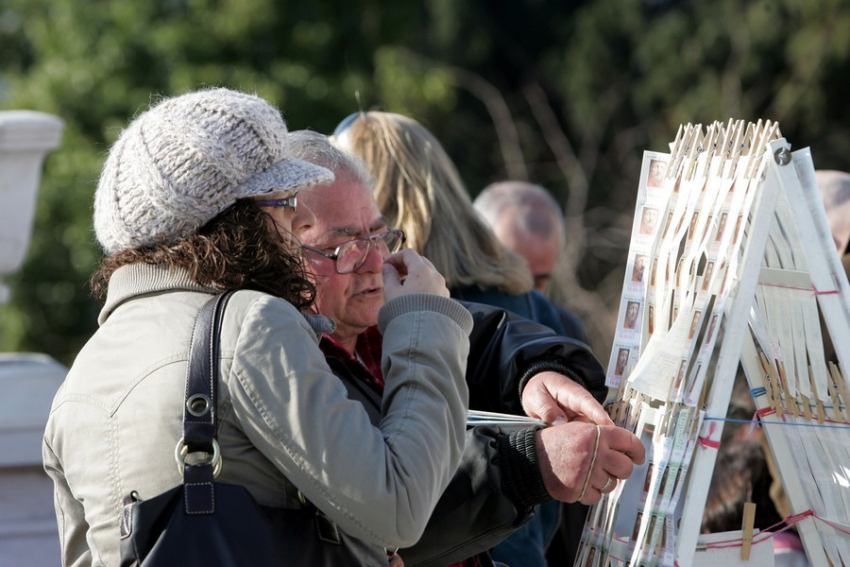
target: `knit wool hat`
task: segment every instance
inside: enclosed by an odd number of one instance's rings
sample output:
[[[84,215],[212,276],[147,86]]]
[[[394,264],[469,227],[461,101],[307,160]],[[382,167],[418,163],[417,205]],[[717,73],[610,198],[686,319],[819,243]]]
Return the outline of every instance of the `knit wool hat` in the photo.
[[[99,180],[95,196],[94,225],[97,239],[108,254],[158,243],[173,244],[189,236],[240,199],[281,191],[302,190],[313,186],[333,182],[334,176],[329,170],[292,157],[289,147],[287,127],[279,111],[258,96],[220,88],[194,92],[164,100],[133,120],[111,148]]]

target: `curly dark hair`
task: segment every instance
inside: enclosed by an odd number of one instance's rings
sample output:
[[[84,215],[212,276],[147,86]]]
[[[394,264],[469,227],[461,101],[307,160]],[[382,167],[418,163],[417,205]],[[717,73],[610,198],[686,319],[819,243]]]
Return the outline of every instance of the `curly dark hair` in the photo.
[[[92,292],[102,303],[105,299],[109,279],[118,268],[134,263],[161,264],[187,269],[195,283],[220,291],[247,289],[261,291],[285,299],[301,310],[312,306],[316,287],[307,279],[301,255],[286,252],[286,243],[293,240],[294,236],[269,229],[269,217],[251,199],[244,199],[231,206],[204,226],[196,233],[175,244],[159,244],[123,251],[105,258],[89,280]]]

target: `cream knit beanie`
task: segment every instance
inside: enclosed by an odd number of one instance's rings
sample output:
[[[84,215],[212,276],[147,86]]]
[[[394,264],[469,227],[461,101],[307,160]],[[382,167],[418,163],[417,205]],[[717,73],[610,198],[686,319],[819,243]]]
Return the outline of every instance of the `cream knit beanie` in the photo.
[[[257,96],[220,88],[195,92],[164,100],[133,120],[112,147],[103,169],[95,195],[94,223],[97,239],[108,254],[156,243],[172,244],[192,234],[239,199],[280,191],[302,189],[333,181],[333,174],[328,170],[295,158],[290,153],[287,127],[278,110]]]

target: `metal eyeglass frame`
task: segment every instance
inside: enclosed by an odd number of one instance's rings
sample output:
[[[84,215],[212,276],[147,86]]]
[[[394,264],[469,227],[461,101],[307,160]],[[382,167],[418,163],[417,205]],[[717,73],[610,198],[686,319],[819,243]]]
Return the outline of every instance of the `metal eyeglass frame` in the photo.
[[[320,255],[333,261],[336,272],[341,275],[352,273],[361,267],[365,262],[368,257],[370,249],[378,245],[379,240],[384,243],[391,254],[401,249],[406,240],[404,232],[400,229],[388,229],[385,233],[371,235],[367,237],[354,239],[336,246],[333,252],[328,252],[312,246],[302,244],[302,248]],[[362,242],[368,243],[362,256],[353,266],[350,270],[340,271],[337,261],[344,249]],[[398,244],[392,248],[387,244],[386,240],[390,235],[397,239]]]

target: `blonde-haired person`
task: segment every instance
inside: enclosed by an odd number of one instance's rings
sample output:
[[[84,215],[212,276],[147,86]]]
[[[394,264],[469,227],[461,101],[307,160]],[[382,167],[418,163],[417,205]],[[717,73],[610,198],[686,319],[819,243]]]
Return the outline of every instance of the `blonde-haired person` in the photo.
[[[374,179],[373,190],[379,208],[390,225],[402,229],[408,237],[407,244],[430,260],[445,278],[451,294],[456,299],[498,306],[543,324],[562,334],[564,330],[554,305],[533,287],[533,278],[525,259],[506,248],[476,211],[456,167],[439,142],[424,126],[409,117],[385,112],[355,113],[340,124],[333,136],[334,143],[358,155],[365,163]],[[494,549],[491,554],[494,560],[512,565],[546,566],[545,552],[557,531],[561,516],[560,504],[551,502],[537,506],[537,516]]]
[[[373,190],[378,206],[390,225],[402,229],[407,237],[407,245],[429,259],[445,278],[453,298],[502,307],[545,325],[560,333],[565,332],[555,308],[541,293],[533,289],[533,277],[524,258],[505,247],[476,211],[455,165],[433,134],[415,120],[399,114],[372,111],[353,114],[341,123],[332,137],[335,144],[351,151],[363,160],[374,179]]]

